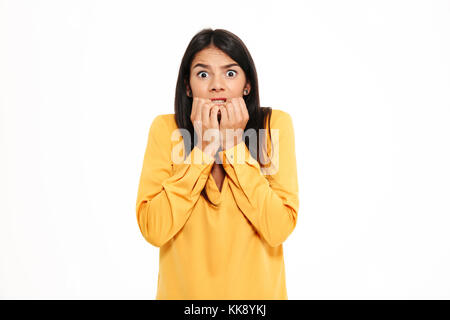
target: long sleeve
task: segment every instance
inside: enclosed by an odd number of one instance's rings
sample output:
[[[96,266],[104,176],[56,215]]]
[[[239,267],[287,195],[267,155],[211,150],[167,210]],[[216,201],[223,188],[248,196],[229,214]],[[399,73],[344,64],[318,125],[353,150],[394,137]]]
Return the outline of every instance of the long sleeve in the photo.
[[[181,230],[188,219],[205,185],[214,162],[214,158],[204,153],[198,147],[194,147],[182,163],[172,162],[172,146],[171,139],[172,135],[163,115],[158,115],[151,124],[139,184],[136,206],[137,221],[143,237],[154,246],[159,247],[163,245]]]
[[[226,150],[218,152],[225,170],[230,179],[230,185],[239,208],[269,245],[275,247],[283,243],[296,226],[299,204],[294,130],[291,117],[287,112],[280,111],[279,116],[274,119],[271,125],[272,139],[274,147],[271,151],[274,162],[272,168],[265,177],[258,162],[252,157],[244,141]]]

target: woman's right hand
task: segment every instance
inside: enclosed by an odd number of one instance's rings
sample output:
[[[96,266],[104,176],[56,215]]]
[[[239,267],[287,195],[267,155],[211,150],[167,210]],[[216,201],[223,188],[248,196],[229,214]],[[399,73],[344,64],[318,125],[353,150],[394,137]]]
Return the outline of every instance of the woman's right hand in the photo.
[[[193,124],[194,129],[198,139],[196,146],[213,158],[220,146],[220,135],[218,117],[219,105],[211,103],[209,99],[194,97],[193,99],[191,116],[190,118]]]

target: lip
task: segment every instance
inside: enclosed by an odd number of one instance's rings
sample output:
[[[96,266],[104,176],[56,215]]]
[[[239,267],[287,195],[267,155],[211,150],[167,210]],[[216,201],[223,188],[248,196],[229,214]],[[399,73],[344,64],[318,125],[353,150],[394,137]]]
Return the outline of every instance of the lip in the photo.
[[[226,103],[227,99],[228,98],[211,98],[210,100],[213,102],[217,100],[224,100]]]

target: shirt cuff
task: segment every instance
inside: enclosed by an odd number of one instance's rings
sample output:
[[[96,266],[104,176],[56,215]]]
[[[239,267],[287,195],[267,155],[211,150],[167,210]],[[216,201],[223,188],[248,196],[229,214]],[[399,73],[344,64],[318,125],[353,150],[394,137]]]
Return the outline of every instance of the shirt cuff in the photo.
[[[225,150],[219,152],[219,156],[222,161],[223,165],[230,164],[228,165],[247,164],[258,167],[259,163],[253,158],[244,141],[242,141],[232,147]]]
[[[204,152],[199,148],[195,145],[194,147],[189,155],[183,162],[185,164],[204,165],[208,165],[215,161],[215,158],[212,157],[208,154]]]

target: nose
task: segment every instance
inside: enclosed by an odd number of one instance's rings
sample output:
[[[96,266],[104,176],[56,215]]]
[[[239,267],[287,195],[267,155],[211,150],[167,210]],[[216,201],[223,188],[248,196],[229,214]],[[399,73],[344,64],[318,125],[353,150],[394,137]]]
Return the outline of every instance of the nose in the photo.
[[[215,92],[219,92],[224,90],[223,78],[222,80],[221,76],[213,76],[210,83],[209,90]]]

